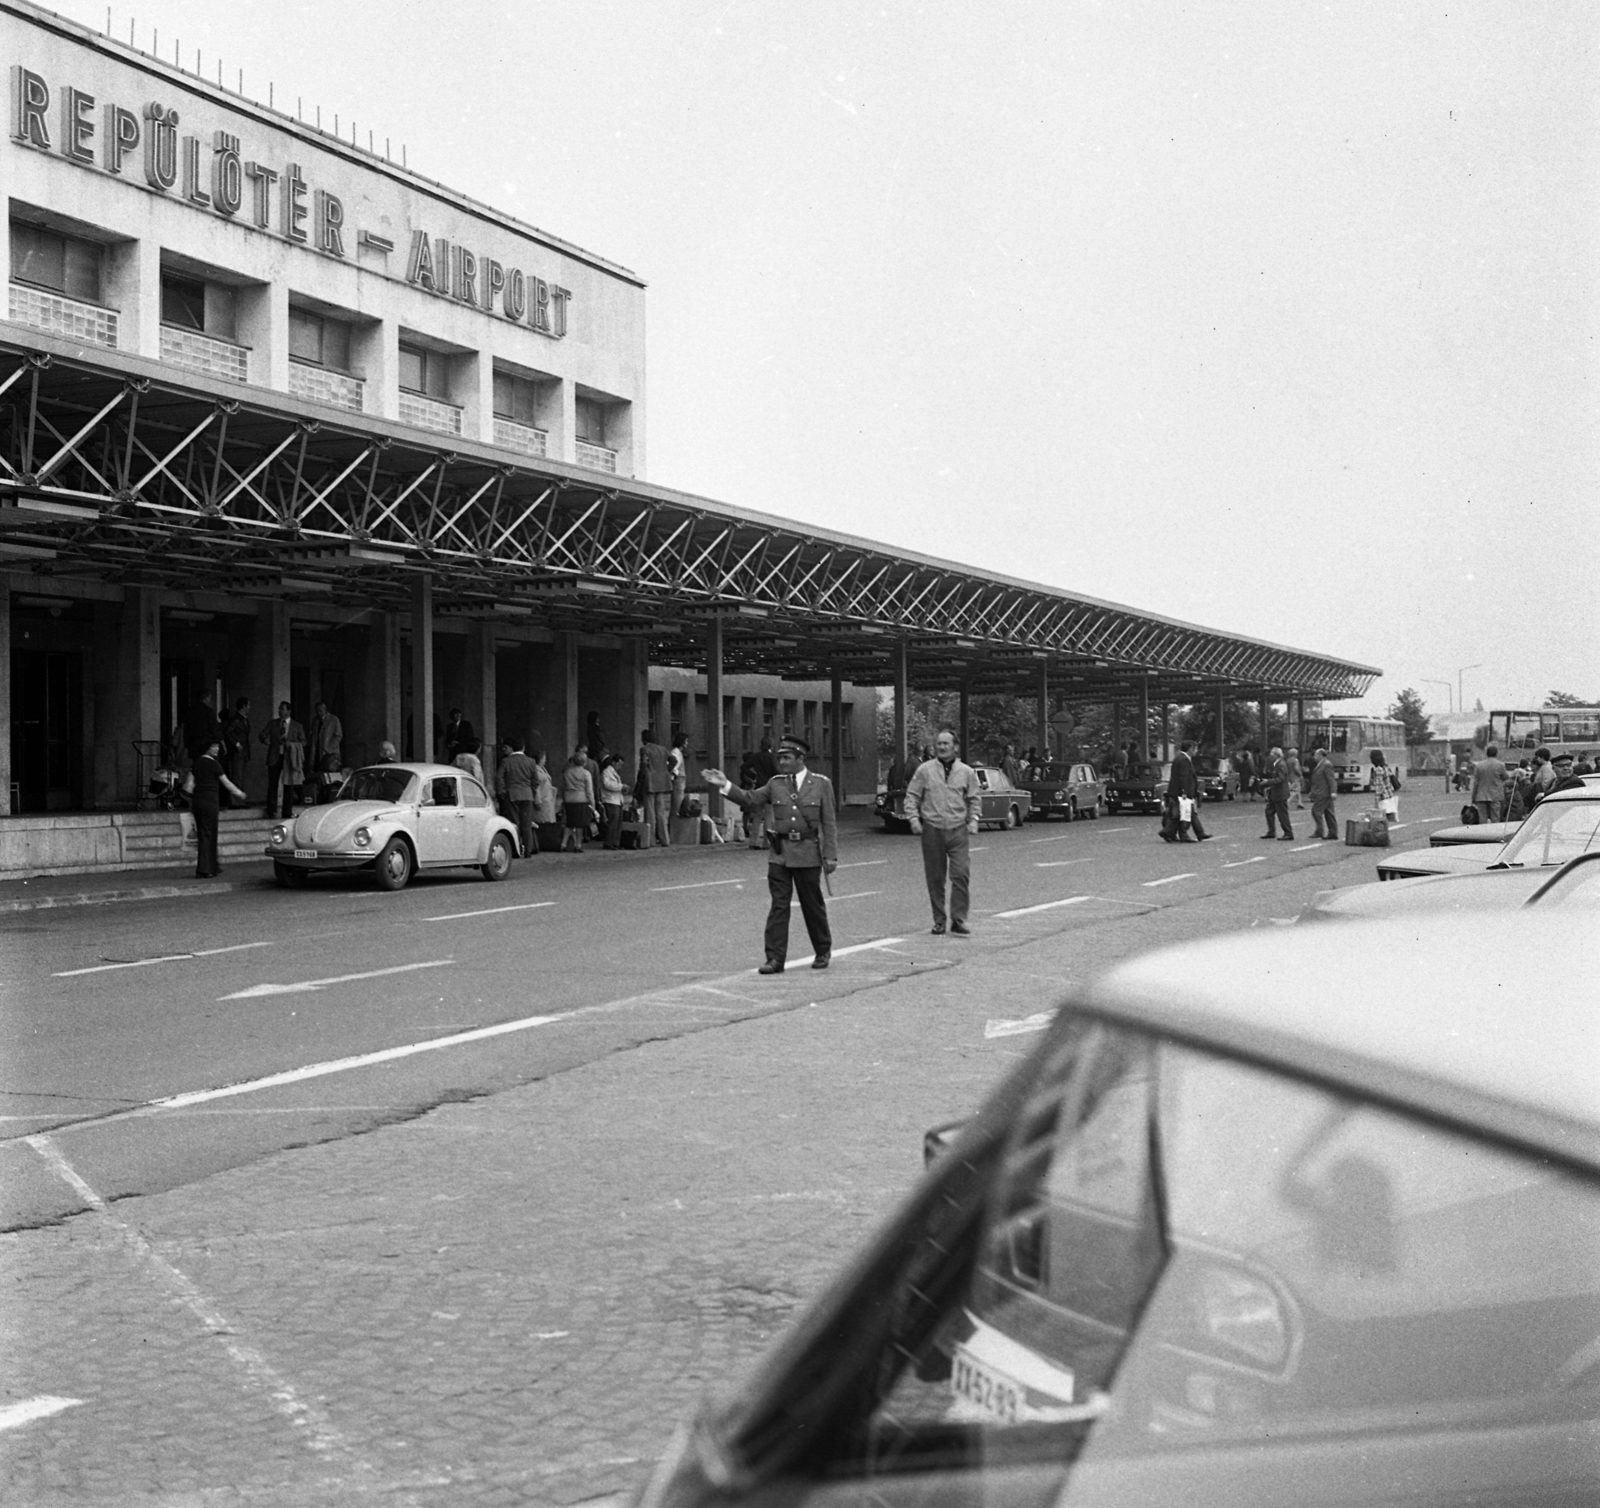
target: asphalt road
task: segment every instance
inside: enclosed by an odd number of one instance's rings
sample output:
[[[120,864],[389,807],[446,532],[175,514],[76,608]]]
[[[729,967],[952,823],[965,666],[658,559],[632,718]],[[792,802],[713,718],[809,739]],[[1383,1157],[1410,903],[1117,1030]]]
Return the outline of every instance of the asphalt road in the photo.
[[[832,904],[835,964],[759,979],[765,858],[742,847],[536,857],[503,882],[426,876],[395,897],[348,877],[295,892],[255,879],[228,894],[16,914],[0,928],[0,1317],[12,1342],[0,1362],[0,1476],[28,1503],[405,1501],[580,1501],[633,1483],[702,1387],[728,1383],[915,1175],[921,1127],[963,1112],[1028,1042],[1027,1021],[1100,966],[1159,943],[1291,919],[1318,889],[1370,879],[1374,854],[1330,842],[1263,843],[1259,803],[1208,807],[1213,842],[1176,848],[1156,841],[1156,819],[1131,817],[985,833],[974,841],[974,936],[931,938],[917,843],[848,817]],[[1453,818],[1459,799],[1407,789],[1402,844]],[[794,911],[791,964],[811,954]]]

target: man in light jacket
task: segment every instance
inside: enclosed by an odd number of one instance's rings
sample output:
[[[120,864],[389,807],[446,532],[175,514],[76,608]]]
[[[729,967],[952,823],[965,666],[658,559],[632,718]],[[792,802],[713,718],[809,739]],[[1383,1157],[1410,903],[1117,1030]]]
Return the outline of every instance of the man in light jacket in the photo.
[[[1499,822],[1502,818],[1508,782],[1508,769],[1498,756],[1498,746],[1490,743],[1486,750],[1486,757],[1474,765],[1470,798],[1471,802],[1477,808],[1481,822]]]
[[[974,770],[957,758],[955,734],[944,728],[936,737],[934,757],[919,766],[908,783],[904,807],[913,833],[921,836],[926,881],[933,914],[932,934],[941,936],[946,930],[947,913],[951,932],[959,936],[968,935],[970,875],[969,836],[978,833],[981,815],[981,790]],[[949,885],[948,911],[946,904],[946,880]]]

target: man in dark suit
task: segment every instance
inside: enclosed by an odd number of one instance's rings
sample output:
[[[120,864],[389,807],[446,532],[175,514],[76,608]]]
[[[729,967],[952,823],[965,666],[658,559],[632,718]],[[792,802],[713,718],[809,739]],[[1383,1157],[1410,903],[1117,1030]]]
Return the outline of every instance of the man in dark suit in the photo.
[[[1191,755],[1194,745],[1193,740],[1183,740],[1172,762],[1160,837],[1169,842],[1184,841],[1184,828],[1191,829],[1196,841],[1205,841],[1211,836],[1204,830],[1200,817],[1200,793]],[[1180,818],[1179,797],[1187,797],[1190,802],[1190,817],[1185,821]]]
[[[813,969],[827,969],[831,956],[831,936],[823,893],[823,877],[837,868],[837,821],[835,796],[830,780],[805,768],[810,745],[800,737],[784,736],[775,755],[779,771],[764,786],[749,792],[734,786],[720,770],[703,771],[707,783],[721,787],[724,795],[749,813],[765,816],[770,845],[768,879],[771,902],[765,929],[765,960],[757,972],[768,975],[785,971],[791,900],[796,893],[814,952]]]
[[[269,818],[293,816],[293,794],[303,784],[306,740],[304,727],[292,718],[291,704],[285,700],[279,704],[278,717],[261,730],[257,740],[267,747],[267,787],[266,814]]]
[[[1275,838],[1274,826],[1276,821],[1282,828],[1280,841],[1293,841],[1294,837],[1289,811],[1288,800],[1290,781],[1289,766],[1280,749],[1275,747],[1270,750],[1263,787],[1266,799],[1266,833],[1262,835],[1264,841]]]

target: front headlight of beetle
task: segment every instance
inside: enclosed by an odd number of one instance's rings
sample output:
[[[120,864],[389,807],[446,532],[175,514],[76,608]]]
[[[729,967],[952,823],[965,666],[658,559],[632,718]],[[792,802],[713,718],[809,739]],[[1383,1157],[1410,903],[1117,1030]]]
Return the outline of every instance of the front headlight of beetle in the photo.
[[[274,846],[283,844],[287,838],[287,828],[282,824],[274,826],[271,830],[269,841]]]
[[[360,827],[355,830],[353,837],[356,846],[364,848],[371,845],[372,837],[370,830],[365,827]]]

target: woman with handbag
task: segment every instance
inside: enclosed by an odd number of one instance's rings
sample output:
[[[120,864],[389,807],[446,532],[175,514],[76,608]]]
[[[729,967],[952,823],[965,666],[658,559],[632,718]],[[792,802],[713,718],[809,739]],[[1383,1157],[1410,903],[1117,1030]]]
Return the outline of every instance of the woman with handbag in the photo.
[[[1372,787],[1377,807],[1387,822],[1398,822],[1397,776],[1388,766],[1384,751],[1376,748],[1372,753]]]
[[[592,821],[595,796],[593,781],[587,766],[587,747],[581,744],[575,748],[562,773],[562,790],[566,831],[561,842],[561,852],[581,853],[584,833]]]

